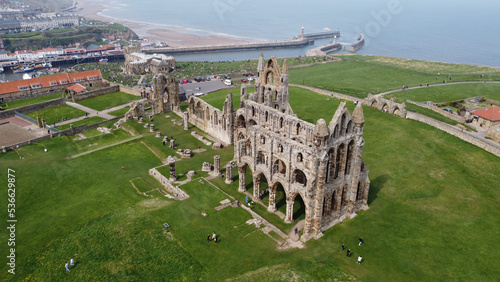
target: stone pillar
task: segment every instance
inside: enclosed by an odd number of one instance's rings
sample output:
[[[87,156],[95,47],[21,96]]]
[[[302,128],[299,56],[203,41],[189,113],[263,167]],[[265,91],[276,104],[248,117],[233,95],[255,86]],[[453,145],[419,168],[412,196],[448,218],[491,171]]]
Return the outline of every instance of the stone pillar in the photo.
[[[231,163],[229,163],[225,166],[226,168],[226,177],[225,182],[226,184],[230,184],[233,183],[232,174],[232,167]]]
[[[276,207],[276,190],[272,189],[270,189],[269,196],[269,202],[268,211],[271,212],[275,212],[277,210]]]
[[[286,206],[286,210],[285,223],[292,223],[293,221],[293,208],[294,202],[291,198],[290,200],[287,196]]]
[[[46,122],[44,118],[41,119],[42,124],[42,128],[46,128]]]
[[[241,192],[245,192],[246,190],[246,170],[246,166],[243,166],[238,168],[239,178],[239,187],[238,191]]]
[[[149,126],[150,128],[150,132],[154,132],[155,131],[154,124],[150,124]]]
[[[214,158],[214,170],[213,175],[215,176],[219,176],[221,174],[220,171],[220,155],[215,155]]]
[[[314,236],[318,237],[321,233],[321,226],[323,214],[324,190],[326,179],[326,175],[328,172],[327,168],[328,164],[326,160],[322,160],[317,163],[317,179],[314,204],[312,212],[313,212],[312,220],[313,224]]]
[[[260,200],[260,183],[259,179],[254,177],[253,182],[254,186],[253,187],[253,196],[254,200]]]
[[[184,114],[183,120],[184,126],[184,130],[188,130],[189,128],[189,115],[188,111],[185,111]]]
[[[173,182],[177,181],[175,167],[175,161],[173,161],[169,163],[170,169],[170,176],[169,180],[172,182]]]

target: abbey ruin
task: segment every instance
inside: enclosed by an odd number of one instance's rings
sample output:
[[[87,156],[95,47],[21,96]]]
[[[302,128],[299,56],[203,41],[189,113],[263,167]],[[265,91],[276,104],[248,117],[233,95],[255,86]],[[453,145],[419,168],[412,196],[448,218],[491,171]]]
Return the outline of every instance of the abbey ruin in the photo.
[[[246,172],[250,170],[253,183],[253,201],[260,201],[261,183],[267,182],[269,197],[268,211],[275,212],[277,208],[276,197],[279,189],[284,192],[286,200],[286,214],[284,220],[288,223],[294,222],[294,202],[297,197],[301,198],[305,206],[305,223],[302,240],[321,237],[323,231],[347,218],[353,218],[359,210],[368,209],[368,198],[370,182],[368,175],[369,171],[362,160],[364,142],[363,135],[364,117],[362,107],[359,103],[351,115],[345,103],[341,103],[328,124],[323,118],[313,124],[300,119],[294,114],[289,103],[288,70],[286,59],[281,68],[274,56],[266,62],[261,54],[258,65],[258,78],[255,84],[255,93],[248,93],[247,85],[242,85],[240,95],[240,106],[238,110],[233,109],[232,93],[228,93],[222,111],[194,96],[189,97],[187,111],[181,113],[178,96],[178,82],[162,73],[154,77],[154,94],[151,98],[138,101],[132,106],[126,118],[138,118],[144,114],[144,106],[146,102],[152,105],[154,113],[172,111],[184,118],[184,129],[187,129],[187,121],[216,138],[224,144],[234,144],[234,159],[237,163],[239,179],[239,192],[245,192],[247,188]],[[395,111],[396,105],[391,105],[391,112]]]

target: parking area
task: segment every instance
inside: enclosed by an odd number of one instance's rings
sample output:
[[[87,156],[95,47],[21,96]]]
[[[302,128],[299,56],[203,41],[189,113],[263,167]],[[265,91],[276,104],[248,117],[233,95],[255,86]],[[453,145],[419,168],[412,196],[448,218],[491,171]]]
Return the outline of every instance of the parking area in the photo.
[[[194,82],[186,84],[182,84],[179,86],[182,86],[186,92],[186,97],[190,97],[192,95],[197,94],[197,96],[202,95],[220,90],[225,89],[230,89],[235,87],[231,85],[232,86],[225,85],[224,81],[223,81],[219,79],[213,79],[210,81],[198,82]],[[200,94],[197,93],[202,93]]]

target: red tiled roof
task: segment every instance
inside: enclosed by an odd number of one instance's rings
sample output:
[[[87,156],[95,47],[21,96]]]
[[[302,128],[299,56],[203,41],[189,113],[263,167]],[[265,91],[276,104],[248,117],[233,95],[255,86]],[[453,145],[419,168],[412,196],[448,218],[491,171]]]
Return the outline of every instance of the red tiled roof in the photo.
[[[74,85],[67,88],[67,90],[71,90],[77,93],[79,93],[87,89],[83,86],[77,83],[77,84]]]
[[[91,71],[86,71],[75,73],[69,73],[70,82],[73,83],[77,82],[75,80],[81,79],[85,79],[87,82],[89,79],[89,77],[98,77],[102,80],[102,76],[100,70],[89,70]]]
[[[500,109],[495,106],[491,106],[486,108],[477,110],[470,112],[473,114],[481,117],[488,120],[493,121],[500,121]]]
[[[63,80],[68,80],[67,74],[59,74],[55,75],[34,78],[26,80],[21,80],[8,82],[0,83],[0,95],[5,94],[18,92],[20,87],[25,87],[31,85],[36,85],[40,84],[42,88],[47,87],[51,87],[50,82],[58,81]]]

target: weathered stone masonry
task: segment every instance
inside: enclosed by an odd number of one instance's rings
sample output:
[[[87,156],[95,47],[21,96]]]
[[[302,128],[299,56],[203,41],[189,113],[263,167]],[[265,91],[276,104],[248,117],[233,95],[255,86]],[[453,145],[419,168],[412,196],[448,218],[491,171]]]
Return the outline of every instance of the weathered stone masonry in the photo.
[[[242,86],[240,109],[236,110],[235,125],[235,157],[238,162],[239,181],[239,190],[244,192],[246,182],[245,175],[247,167],[252,171],[254,187],[253,192],[254,199],[259,196],[261,179],[263,175],[269,184],[269,211],[276,211],[276,191],[280,184],[286,193],[286,222],[293,222],[293,201],[298,195],[304,200],[306,215],[303,240],[320,237],[323,231],[345,218],[354,216],[358,210],[368,208],[367,204],[369,185],[368,170],[362,160],[362,152],[364,144],[363,133],[364,118],[362,109],[359,104],[351,115],[344,103],[340,105],[329,124],[321,118],[315,125],[302,120],[294,116],[289,104],[288,71],[286,60],[281,70],[274,56],[265,64],[261,54],[258,67],[258,79],[255,86],[256,93],[248,94],[246,88]]]

